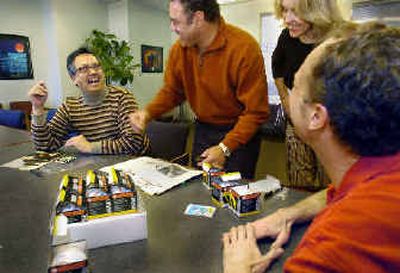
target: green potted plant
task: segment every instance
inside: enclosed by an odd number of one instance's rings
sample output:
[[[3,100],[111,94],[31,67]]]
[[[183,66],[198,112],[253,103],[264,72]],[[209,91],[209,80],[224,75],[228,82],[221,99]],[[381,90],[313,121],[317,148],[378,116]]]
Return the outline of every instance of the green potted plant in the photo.
[[[116,82],[123,86],[133,81],[134,76],[133,71],[141,64],[135,64],[134,59],[131,53],[131,49],[128,43],[124,40],[120,40],[113,34],[107,33],[97,30],[93,30],[89,37],[86,39],[85,44],[90,50],[94,52],[99,59],[102,65],[106,78],[107,83]]]

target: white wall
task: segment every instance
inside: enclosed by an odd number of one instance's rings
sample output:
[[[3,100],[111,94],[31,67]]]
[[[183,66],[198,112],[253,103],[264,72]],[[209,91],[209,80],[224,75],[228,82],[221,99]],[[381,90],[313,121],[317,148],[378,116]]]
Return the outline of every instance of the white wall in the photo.
[[[63,91],[62,101],[67,96],[79,94],[79,90],[73,85],[68,75],[66,68],[66,59],[68,54],[82,45],[93,29],[98,29],[102,31],[108,31],[108,16],[107,5],[96,0],[70,0],[66,1],[62,0],[52,0],[53,6],[52,15],[54,19],[53,23],[59,58],[59,68],[61,76],[61,88]]]
[[[242,28],[247,31],[251,34],[259,41],[261,40],[261,21],[260,16],[264,13],[273,13],[273,0],[254,0],[247,2],[242,2],[225,5],[221,5],[221,12],[225,20],[230,23]]]
[[[43,14],[43,7],[47,1],[37,0],[28,1],[20,0],[1,0],[0,17],[0,32],[7,34],[16,34],[30,37],[32,61],[34,72],[34,77],[48,79],[49,70],[46,58],[43,58],[49,50],[46,40],[47,33],[45,27],[45,22]],[[12,100],[22,100],[26,99],[26,92],[33,82],[33,80],[0,80],[0,102],[2,102],[4,107],[8,107],[8,102]]]
[[[146,5],[146,1],[138,0],[131,0],[129,3],[129,33],[130,41],[133,45],[133,51],[135,59],[140,64],[141,56],[141,44],[163,47],[163,53],[164,71],[170,47],[171,47],[171,32],[169,26],[169,16],[167,11],[161,8],[159,9]],[[145,106],[154,96],[162,85],[163,83],[163,73],[141,73],[140,67],[135,74],[135,78],[133,82],[133,90],[138,102],[141,107]]]
[[[68,95],[75,94],[76,90],[70,81],[65,68],[65,61],[68,53],[79,46],[84,40],[93,28],[107,30],[108,21],[107,14],[107,5],[101,3],[97,0],[29,0],[1,0],[0,13],[0,32],[24,35],[30,38],[31,45],[32,63],[34,71],[34,80],[0,80],[0,102],[8,108],[8,102],[14,100],[27,100],[27,90],[38,80],[45,80],[49,89],[49,95],[48,106],[55,107]]]

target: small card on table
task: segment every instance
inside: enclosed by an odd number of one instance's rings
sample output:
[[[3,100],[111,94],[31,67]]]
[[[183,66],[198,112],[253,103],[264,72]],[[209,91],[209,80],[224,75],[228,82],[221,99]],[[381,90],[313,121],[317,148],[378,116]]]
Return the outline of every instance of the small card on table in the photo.
[[[208,206],[196,204],[192,204],[191,202],[186,208],[184,213],[187,215],[197,216],[201,216],[205,217],[212,218],[215,212],[216,208],[212,206]]]

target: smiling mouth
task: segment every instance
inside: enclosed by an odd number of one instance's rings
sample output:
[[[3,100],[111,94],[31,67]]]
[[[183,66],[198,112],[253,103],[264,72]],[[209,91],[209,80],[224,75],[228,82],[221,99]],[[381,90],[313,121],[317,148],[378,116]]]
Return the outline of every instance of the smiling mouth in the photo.
[[[93,77],[88,79],[88,84],[94,84],[92,85],[97,84],[100,82],[100,78],[98,77]]]

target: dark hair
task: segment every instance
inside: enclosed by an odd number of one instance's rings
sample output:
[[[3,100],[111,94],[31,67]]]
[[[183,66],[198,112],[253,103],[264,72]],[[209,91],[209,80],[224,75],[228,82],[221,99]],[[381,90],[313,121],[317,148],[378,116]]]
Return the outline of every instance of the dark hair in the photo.
[[[362,156],[379,156],[395,154],[400,151],[400,29],[389,27],[377,23],[364,25],[347,39],[343,39],[332,45],[327,46],[323,59],[314,69],[314,76],[321,84],[323,91],[316,95],[311,100],[320,100],[327,108],[332,126],[341,140],[352,148],[354,152]]]
[[[71,77],[75,75],[76,73],[76,68],[74,64],[74,61],[77,56],[84,54],[88,54],[95,55],[94,53],[87,48],[86,47],[82,47],[80,48],[79,48],[70,53],[67,58],[66,65],[68,72]]]
[[[205,20],[208,22],[215,22],[219,20],[220,18],[220,12],[219,5],[216,0],[170,0],[171,2],[175,1],[179,1],[183,6],[185,10],[186,14],[188,14],[189,18],[191,18],[192,14],[197,11],[202,11],[204,12]]]

